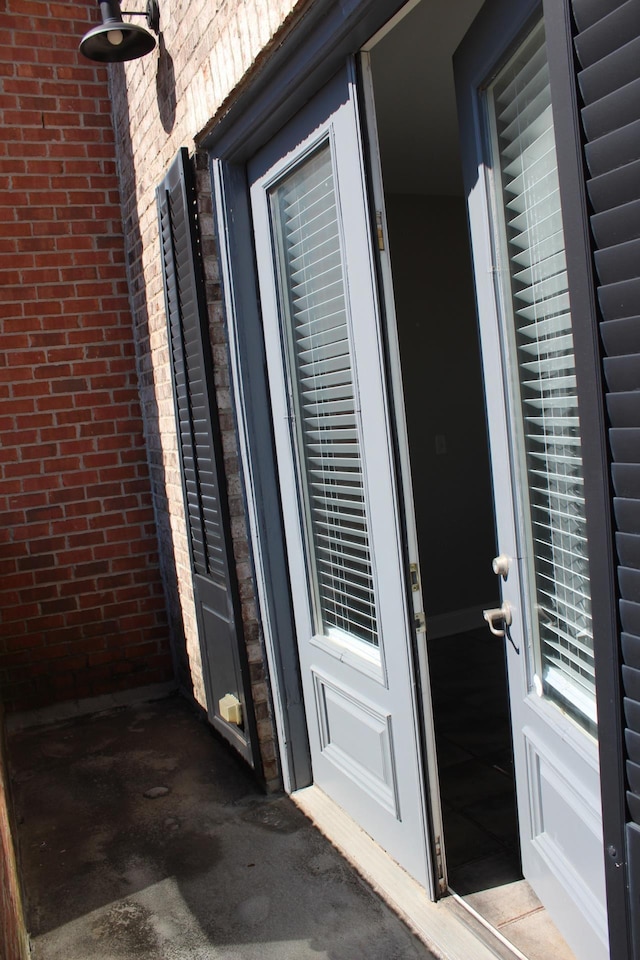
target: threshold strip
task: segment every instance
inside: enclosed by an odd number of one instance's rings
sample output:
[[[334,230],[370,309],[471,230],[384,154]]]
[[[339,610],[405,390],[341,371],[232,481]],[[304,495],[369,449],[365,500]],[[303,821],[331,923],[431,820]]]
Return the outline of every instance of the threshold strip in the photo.
[[[528,959],[456,895],[437,902],[430,901],[426,891],[373,840],[360,828],[356,822],[315,785],[292,793],[290,798],[324,836],[332,843],[368,884],[424,944],[438,960],[525,960]]]

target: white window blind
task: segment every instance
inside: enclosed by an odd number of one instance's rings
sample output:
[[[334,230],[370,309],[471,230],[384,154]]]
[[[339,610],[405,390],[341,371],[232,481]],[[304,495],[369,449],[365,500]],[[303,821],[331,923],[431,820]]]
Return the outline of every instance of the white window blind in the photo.
[[[530,514],[530,532],[535,572],[534,596],[538,622],[537,657],[545,694],[561,704],[589,729],[595,729],[596,714],[588,555],[584,513],[583,473],[571,319],[551,101],[543,25],[537,27],[491,85],[490,96],[495,151],[501,174],[503,223],[506,246],[503,268],[509,273],[521,407],[521,429]]]
[[[318,632],[333,635],[346,634],[377,646],[378,637],[363,474],[336,201],[330,147],[328,143],[270,190],[270,204],[278,273],[281,317],[283,325],[301,500],[306,514],[307,551]]]

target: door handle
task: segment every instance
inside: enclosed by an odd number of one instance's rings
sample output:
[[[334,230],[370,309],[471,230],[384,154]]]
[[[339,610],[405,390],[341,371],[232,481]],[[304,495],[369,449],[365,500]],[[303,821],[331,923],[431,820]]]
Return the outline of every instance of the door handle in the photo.
[[[501,638],[505,636],[505,630],[496,628],[495,622],[502,620],[507,628],[512,623],[511,606],[506,600],[499,608],[494,608],[483,611],[483,616],[489,627],[490,631],[493,635]]]

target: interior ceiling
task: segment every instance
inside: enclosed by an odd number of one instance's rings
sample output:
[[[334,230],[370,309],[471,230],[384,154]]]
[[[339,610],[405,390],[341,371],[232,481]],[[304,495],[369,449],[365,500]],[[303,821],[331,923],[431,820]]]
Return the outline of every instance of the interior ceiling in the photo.
[[[481,6],[483,0],[423,0],[372,48],[371,56],[379,142],[382,157],[385,192],[405,194],[462,195],[462,190],[452,56]]]

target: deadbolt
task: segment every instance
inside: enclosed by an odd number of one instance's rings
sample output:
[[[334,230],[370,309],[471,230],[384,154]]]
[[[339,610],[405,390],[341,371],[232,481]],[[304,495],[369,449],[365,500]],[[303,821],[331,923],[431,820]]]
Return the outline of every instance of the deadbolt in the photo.
[[[501,554],[492,560],[492,568],[494,573],[498,576],[502,576],[505,581],[508,576],[510,564],[510,558],[504,554]]]

